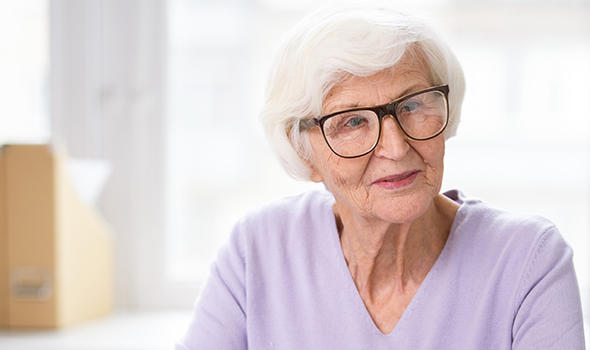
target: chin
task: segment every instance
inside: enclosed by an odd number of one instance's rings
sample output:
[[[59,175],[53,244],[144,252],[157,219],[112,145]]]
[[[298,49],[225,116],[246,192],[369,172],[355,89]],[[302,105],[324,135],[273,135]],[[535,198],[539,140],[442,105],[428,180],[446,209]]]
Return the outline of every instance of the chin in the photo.
[[[426,193],[421,191],[402,196],[398,196],[387,198],[380,200],[374,208],[374,215],[382,220],[393,223],[409,223],[421,217],[428,209],[431,205],[434,197],[430,192]]]

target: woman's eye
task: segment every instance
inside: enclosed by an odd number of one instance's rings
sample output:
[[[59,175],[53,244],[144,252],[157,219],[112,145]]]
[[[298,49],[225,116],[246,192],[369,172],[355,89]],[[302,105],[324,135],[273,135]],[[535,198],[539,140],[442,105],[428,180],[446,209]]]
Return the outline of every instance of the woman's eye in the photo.
[[[401,112],[405,112],[405,113],[409,112],[413,112],[421,107],[421,103],[417,101],[408,101],[401,106]]]
[[[352,127],[356,127],[360,125],[364,122],[364,119],[360,117],[351,117],[345,124],[345,126]]]

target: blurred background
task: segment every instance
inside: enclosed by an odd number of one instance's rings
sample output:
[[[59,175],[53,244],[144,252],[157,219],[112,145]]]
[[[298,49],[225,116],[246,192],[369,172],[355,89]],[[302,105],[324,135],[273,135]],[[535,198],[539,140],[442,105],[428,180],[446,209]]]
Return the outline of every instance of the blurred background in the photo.
[[[0,333],[0,345],[32,349],[43,341],[46,348],[72,349],[92,337],[112,339],[99,348],[166,348],[186,327],[192,307],[219,247],[225,242],[235,221],[251,208],[281,196],[298,193],[317,186],[292,180],[282,171],[269,149],[257,119],[271,56],[281,37],[296,21],[319,5],[339,4],[331,0],[52,0],[0,1],[0,143],[51,143],[65,146],[71,159],[99,161],[106,179],[91,203],[112,229],[115,309],[113,316],[61,333]],[[400,8],[428,19],[453,48],[464,69],[467,87],[459,134],[447,142],[444,190],[455,188],[506,210],[537,213],[554,221],[573,250],[585,315],[589,315],[590,291],[590,0],[417,0],[399,3]],[[157,340],[150,330],[159,330],[162,335]],[[133,341],[128,334],[144,334]]]

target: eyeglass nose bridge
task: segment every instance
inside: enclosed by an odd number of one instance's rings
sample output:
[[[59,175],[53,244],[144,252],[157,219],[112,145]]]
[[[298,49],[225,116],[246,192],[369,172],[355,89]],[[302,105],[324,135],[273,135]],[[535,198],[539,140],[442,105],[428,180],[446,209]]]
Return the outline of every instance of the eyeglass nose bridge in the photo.
[[[388,116],[389,116],[396,121],[395,122],[399,124],[395,111],[397,103],[393,102],[386,105],[381,106],[376,110],[380,123],[382,123],[384,118]]]
[[[399,122],[398,120],[395,111],[397,103],[393,102],[386,105],[381,106],[378,110],[377,113],[380,123],[382,124],[384,119],[388,116],[390,116],[399,126]]]
[[[383,113],[381,117],[382,118],[383,118],[387,115],[390,115],[396,119],[396,114],[397,102],[392,102],[388,104],[384,106],[383,106],[381,114],[382,113]]]
[[[412,139],[407,133],[404,128],[401,124],[396,115],[395,110],[397,107],[397,102],[393,102],[382,106],[376,111],[379,119],[380,128],[379,137],[377,143],[381,142],[381,134],[383,131],[383,125],[385,117],[390,117],[397,126],[401,131],[404,137]]]

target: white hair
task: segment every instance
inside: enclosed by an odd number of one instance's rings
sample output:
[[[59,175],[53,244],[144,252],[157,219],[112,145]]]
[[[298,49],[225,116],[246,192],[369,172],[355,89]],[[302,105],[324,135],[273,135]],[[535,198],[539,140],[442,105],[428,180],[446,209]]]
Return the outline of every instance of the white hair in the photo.
[[[447,45],[421,20],[385,7],[371,8],[348,8],[317,11],[306,17],[287,33],[275,54],[266,90],[266,97],[261,116],[265,131],[270,143],[287,173],[297,179],[308,180],[311,174],[310,161],[311,154],[307,131],[300,131],[299,123],[302,119],[320,116],[324,99],[330,90],[343,79],[351,75],[367,77],[393,67],[406,52],[419,55],[430,70],[434,84],[449,84],[449,122],[444,133],[445,140],[456,134],[465,87],[463,72],[459,63]]]

